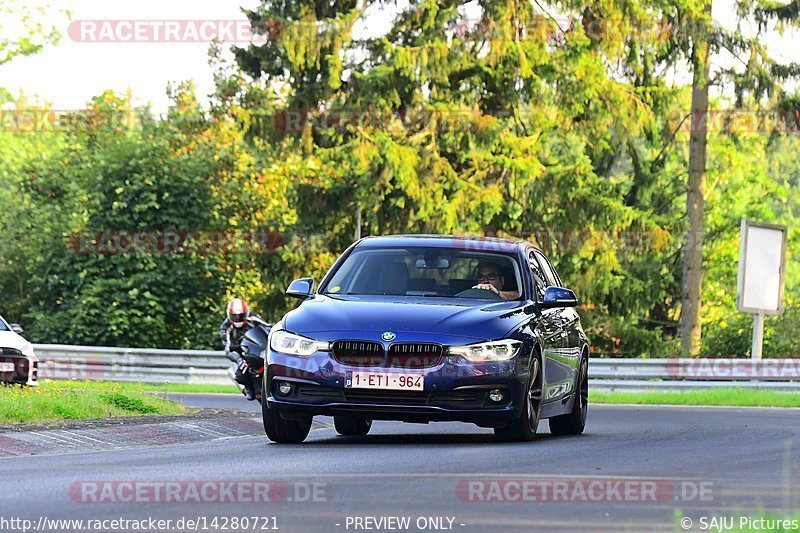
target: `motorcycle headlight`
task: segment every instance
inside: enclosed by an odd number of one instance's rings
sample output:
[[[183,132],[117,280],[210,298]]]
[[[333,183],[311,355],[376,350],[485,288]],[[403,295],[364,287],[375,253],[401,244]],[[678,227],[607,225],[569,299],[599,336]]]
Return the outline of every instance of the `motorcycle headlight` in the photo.
[[[458,355],[472,362],[487,362],[506,361],[516,356],[520,350],[523,342],[509,339],[459,346],[454,346],[449,348],[449,353],[453,355]]]
[[[307,357],[318,351],[324,351],[329,350],[329,343],[324,341],[317,341],[309,338],[284,331],[273,331],[270,336],[270,348],[275,351],[284,354]]]

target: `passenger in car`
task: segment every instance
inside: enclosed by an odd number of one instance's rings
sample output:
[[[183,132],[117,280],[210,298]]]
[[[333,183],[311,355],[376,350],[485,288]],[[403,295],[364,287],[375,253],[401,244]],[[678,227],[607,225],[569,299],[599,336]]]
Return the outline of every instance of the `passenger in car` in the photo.
[[[520,294],[518,290],[503,290],[505,282],[504,276],[501,273],[500,267],[496,263],[488,261],[484,261],[479,264],[477,271],[478,283],[471,288],[478,289],[490,290],[496,293],[504,300],[513,300],[519,298]]]

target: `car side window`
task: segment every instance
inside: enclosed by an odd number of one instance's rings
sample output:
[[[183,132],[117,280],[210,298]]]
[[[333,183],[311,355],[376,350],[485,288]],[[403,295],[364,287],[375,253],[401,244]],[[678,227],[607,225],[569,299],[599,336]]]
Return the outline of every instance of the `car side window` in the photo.
[[[538,263],[533,252],[529,254],[528,260],[534,287],[533,286],[534,292],[538,301],[543,301],[545,290],[548,285],[548,282],[541,267]]]
[[[547,279],[547,286],[560,286],[560,282],[558,277],[549,261],[544,257],[544,255],[538,252],[534,252],[542,268]]]

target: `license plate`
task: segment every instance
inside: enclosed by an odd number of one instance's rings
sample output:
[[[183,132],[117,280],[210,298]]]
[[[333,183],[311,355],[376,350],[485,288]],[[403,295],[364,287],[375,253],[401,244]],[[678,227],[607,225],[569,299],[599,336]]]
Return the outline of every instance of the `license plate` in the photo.
[[[391,373],[377,372],[347,372],[345,386],[347,388],[375,389],[390,390],[413,390],[420,391],[424,390],[424,376],[421,374]]]
[[[5,373],[12,372],[16,369],[14,363],[10,362],[3,362],[1,363],[0,364],[0,373]]]

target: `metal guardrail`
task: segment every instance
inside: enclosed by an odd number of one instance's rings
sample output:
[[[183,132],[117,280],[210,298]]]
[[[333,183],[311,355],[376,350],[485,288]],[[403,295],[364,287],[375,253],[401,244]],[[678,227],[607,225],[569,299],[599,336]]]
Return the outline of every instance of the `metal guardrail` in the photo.
[[[800,392],[800,359],[766,359],[759,361],[744,359],[652,359],[592,358],[589,365],[591,385],[594,390],[626,391],[710,389],[735,387]],[[204,384],[231,384],[226,371],[230,364],[221,351],[93,347],[65,345],[40,344],[33,347],[39,359],[39,377],[46,379],[103,380],[126,382]]]
[[[221,351],[195,350],[172,350],[137,348],[92,347],[67,345],[39,344],[34,346],[34,350],[39,359],[39,379],[86,380],[98,380],[160,384],[167,383],[228,385],[232,383],[227,374],[227,369],[231,364]]]
[[[656,359],[612,358],[591,358],[589,367],[590,383],[594,389],[615,391],[670,390],[737,388],[758,389],[793,392],[800,392],[800,359],[770,359],[754,360],[742,358],[678,358]]]

